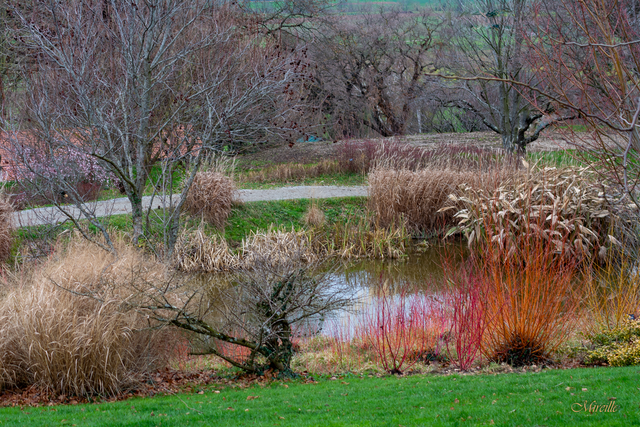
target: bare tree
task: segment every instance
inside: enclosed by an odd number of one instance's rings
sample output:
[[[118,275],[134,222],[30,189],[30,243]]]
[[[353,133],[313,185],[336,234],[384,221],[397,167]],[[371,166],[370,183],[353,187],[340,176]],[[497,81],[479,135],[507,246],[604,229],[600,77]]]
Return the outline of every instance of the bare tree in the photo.
[[[329,273],[317,273],[318,265],[302,263],[296,256],[281,261],[258,255],[251,266],[224,281],[217,277],[209,281],[202,281],[197,286],[193,282],[175,281],[163,284],[153,283],[141,283],[136,286],[142,299],[138,300],[140,309],[157,321],[177,327],[195,334],[194,354],[212,354],[245,371],[261,374],[270,368],[284,375],[292,375],[291,360],[294,353],[293,341],[301,334],[317,332],[326,316],[337,310],[344,309],[354,303],[352,290],[331,280]]]
[[[435,70],[438,21],[425,8],[420,13],[405,14],[395,10],[389,11],[381,10],[374,13],[364,10],[360,15],[335,15],[324,21],[321,35],[314,44],[312,55],[319,68],[316,77],[315,95],[323,101],[322,112],[335,127],[342,130],[342,136],[352,136],[359,133],[358,129],[367,128],[383,136],[404,135],[415,110],[415,103],[423,94],[423,77],[425,72]]]
[[[635,0],[608,2],[589,0],[580,2],[539,0],[532,9],[530,30],[526,40],[531,53],[531,60],[537,64],[538,78],[543,84],[537,86],[535,92],[552,100],[560,107],[573,112],[588,126],[590,133],[587,138],[574,133],[572,138],[588,161],[596,160],[600,162],[598,169],[607,178],[619,183],[622,189],[622,199],[640,208],[638,197],[638,186],[640,182],[640,70],[640,33],[637,20],[638,4]]]
[[[524,153],[528,145],[538,139],[542,131],[554,123],[572,118],[556,114],[553,104],[537,98],[538,105],[534,105],[529,101],[536,98],[530,91],[522,87],[516,88],[507,80],[523,82],[530,87],[537,87],[536,74],[531,72],[527,59],[529,54],[524,35],[527,20],[531,10],[526,0],[483,0],[470,2],[457,1],[456,6],[460,12],[448,21],[446,37],[451,45],[445,72],[439,71],[439,76],[456,81],[450,85],[451,98],[447,101],[450,105],[466,110],[478,116],[486,127],[501,135],[503,148],[508,152]]]
[[[76,207],[84,206],[84,201],[72,193],[62,177],[46,176],[30,164],[28,154],[36,151],[49,158],[62,157],[72,149],[95,160],[119,182],[132,207],[133,240],[137,242],[148,230],[149,212],[143,208],[142,197],[148,187],[151,170],[162,162],[161,173],[153,183],[154,194],[166,198],[162,224],[170,234],[168,249],[175,242],[182,203],[197,170],[207,152],[225,149],[235,149],[245,144],[277,139],[295,138],[299,131],[295,119],[303,104],[296,88],[306,66],[298,51],[283,52],[261,34],[248,31],[242,12],[229,2],[208,0],[189,2],[177,0],[132,1],[106,0],[85,1],[70,0],[63,2],[36,3],[28,15],[18,8],[11,9],[22,25],[15,35],[27,48],[32,60],[23,75],[26,88],[23,115],[10,117],[3,123],[13,142],[13,150],[22,167],[39,180],[57,181]],[[177,188],[171,178],[176,168],[187,167],[179,198],[168,197]],[[84,216],[99,226],[91,214]]]

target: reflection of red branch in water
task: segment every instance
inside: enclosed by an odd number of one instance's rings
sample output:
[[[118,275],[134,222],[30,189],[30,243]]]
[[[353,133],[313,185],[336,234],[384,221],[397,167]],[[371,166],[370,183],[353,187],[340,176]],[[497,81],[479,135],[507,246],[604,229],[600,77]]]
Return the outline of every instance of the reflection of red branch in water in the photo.
[[[356,335],[371,346],[383,368],[390,373],[400,374],[421,359],[426,359],[434,355],[438,355],[439,340],[445,329],[445,319],[442,304],[433,298],[420,293],[411,294],[405,285],[398,295],[390,295],[388,290],[383,289],[363,311],[356,329]]]

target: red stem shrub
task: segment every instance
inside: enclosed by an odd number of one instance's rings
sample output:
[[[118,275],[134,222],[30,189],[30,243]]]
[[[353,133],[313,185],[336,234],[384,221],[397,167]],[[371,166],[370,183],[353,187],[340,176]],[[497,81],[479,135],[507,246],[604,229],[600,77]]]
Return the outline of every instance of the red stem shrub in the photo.
[[[369,345],[373,350],[378,361],[387,372],[398,374],[414,365],[417,361],[427,359],[439,353],[439,340],[445,330],[442,304],[438,301],[423,294],[418,293],[410,294],[406,286],[399,294],[391,295],[388,291],[383,289],[363,311],[356,329],[356,335]]]
[[[458,277],[458,285],[448,291],[447,304],[451,318],[451,324],[449,338],[446,342],[448,350],[451,354],[451,346],[457,357],[458,365],[461,370],[466,371],[470,369],[480,354],[484,335],[488,322],[488,314],[486,310],[487,303],[484,283],[464,270]],[[448,269],[447,263],[444,270]]]

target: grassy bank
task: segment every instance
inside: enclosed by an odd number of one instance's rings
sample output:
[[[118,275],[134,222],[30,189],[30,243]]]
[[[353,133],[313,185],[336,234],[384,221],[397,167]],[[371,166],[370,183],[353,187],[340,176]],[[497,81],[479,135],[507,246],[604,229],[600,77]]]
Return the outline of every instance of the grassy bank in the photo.
[[[438,426],[468,425],[625,426],[640,425],[640,392],[637,387],[638,367],[558,370],[522,374],[426,376],[368,378],[348,376],[332,380],[323,379],[314,384],[276,382],[266,387],[254,386],[247,388],[204,388],[198,393],[130,400],[112,403],[34,408],[0,408],[0,426],[28,425],[33,426],[68,425],[89,426],[174,426],[195,425],[228,426],[249,425],[316,426],[371,425]],[[592,403],[606,406],[611,412],[588,412]]]
[[[368,198],[362,197],[348,197],[316,200],[304,199],[273,201],[250,202],[234,206],[228,219],[223,235],[228,241],[238,243],[252,231],[265,230],[271,227],[281,227],[299,229],[305,227],[304,216],[309,206],[313,203],[324,212],[327,223],[345,222],[349,219],[360,217],[364,214]],[[71,223],[67,222],[54,227],[46,226],[26,227],[20,228],[17,232],[19,242],[28,239],[36,239],[43,236],[49,236],[53,238],[65,230],[73,229]],[[105,220],[109,228],[123,232],[129,232],[132,226],[131,214],[122,215],[113,215]],[[196,227],[199,222],[198,218],[188,218],[187,226]],[[208,228],[208,232],[214,232],[214,228]],[[151,232],[160,232],[158,228]]]

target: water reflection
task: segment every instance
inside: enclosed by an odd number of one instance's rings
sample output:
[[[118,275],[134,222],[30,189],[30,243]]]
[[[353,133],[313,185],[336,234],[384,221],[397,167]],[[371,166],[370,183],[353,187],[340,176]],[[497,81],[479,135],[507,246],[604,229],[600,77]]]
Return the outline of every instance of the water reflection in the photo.
[[[406,315],[410,317],[408,310],[414,310],[419,305],[424,316],[434,320],[442,317],[435,314],[443,309],[444,298],[442,290],[446,285],[444,278],[444,263],[455,269],[462,263],[469,253],[465,244],[455,242],[448,244],[414,245],[404,260],[360,260],[343,264],[337,267],[334,265],[330,274],[330,280],[338,286],[348,285],[353,291],[354,298],[353,305],[346,311],[339,312],[327,317],[323,325],[319,325],[323,334],[349,340],[355,332],[355,325],[363,324],[363,317],[371,317],[385,305],[393,306],[397,316],[402,312],[407,311]]]
[[[432,244],[426,247],[421,244],[413,245],[407,257],[401,260],[360,260],[343,265],[335,274],[337,280],[342,280],[356,288],[366,289],[370,292],[374,292],[383,285],[390,293],[397,293],[409,286],[417,290],[430,291],[442,287],[444,278],[443,269],[443,262],[448,264],[455,269],[466,257],[468,253],[466,245],[457,242],[449,244]]]

